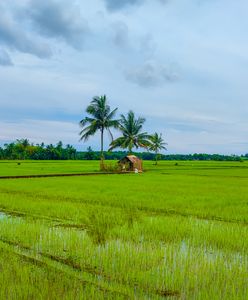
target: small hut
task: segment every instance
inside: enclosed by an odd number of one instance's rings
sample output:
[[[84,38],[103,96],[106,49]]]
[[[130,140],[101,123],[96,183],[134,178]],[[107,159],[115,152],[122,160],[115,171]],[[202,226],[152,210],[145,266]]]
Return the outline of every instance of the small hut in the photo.
[[[118,163],[121,168],[122,171],[127,171],[142,172],[143,169],[142,164],[142,160],[137,157],[134,155],[128,155],[126,156],[120,160],[119,161]]]

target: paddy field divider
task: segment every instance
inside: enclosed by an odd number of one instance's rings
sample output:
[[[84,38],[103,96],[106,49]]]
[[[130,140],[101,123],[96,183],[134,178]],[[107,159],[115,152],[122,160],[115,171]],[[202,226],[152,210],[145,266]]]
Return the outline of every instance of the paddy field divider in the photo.
[[[0,180],[9,179],[16,179],[35,178],[39,178],[56,177],[61,177],[84,176],[88,176],[107,175],[118,175],[131,174],[135,172],[102,172],[96,173],[98,172],[92,173],[94,172],[89,172],[87,173],[71,173],[65,174],[67,173],[59,174],[43,174],[27,175],[23,175],[5,176],[0,176]]]

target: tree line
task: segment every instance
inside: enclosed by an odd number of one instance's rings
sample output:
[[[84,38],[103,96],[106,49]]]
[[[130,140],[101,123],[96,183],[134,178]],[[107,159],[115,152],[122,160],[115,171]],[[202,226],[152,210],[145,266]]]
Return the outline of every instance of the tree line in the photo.
[[[19,139],[14,142],[4,145],[4,147],[0,147],[0,159],[12,159],[23,160],[27,159],[36,160],[61,160],[76,159],[77,153],[76,149],[71,145],[66,145],[65,147],[61,141],[54,145],[53,144],[47,145],[43,143],[34,145],[33,143],[30,143],[28,139]]]
[[[193,154],[159,154],[159,159],[166,161],[240,161],[248,159],[248,154],[242,155],[241,156],[235,155],[208,154],[204,153],[197,153]],[[88,147],[87,151],[79,152],[77,154],[77,159],[88,160],[100,160],[101,156],[101,151],[93,151],[91,147]],[[119,160],[130,153],[127,151],[104,151],[104,156],[106,160]],[[134,152],[132,153],[141,159],[144,160],[156,161],[156,154],[148,151],[146,152]]]
[[[11,160],[83,160],[100,160],[101,156],[101,151],[95,151],[90,147],[87,148],[87,151],[77,151],[73,146],[69,145],[64,146],[62,142],[59,142],[55,145],[46,145],[43,143],[34,145],[27,139],[21,139],[8,144],[6,144],[2,147],[0,147],[0,159]],[[212,160],[217,161],[240,161],[248,158],[248,154],[241,156],[234,155],[206,154],[170,154],[168,155],[160,154],[160,159],[163,160],[194,161],[198,160],[201,161],[208,161]],[[104,151],[103,154],[106,160],[119,160],[130,153],[127,151]],[[140,158],[144,160],[156,160],[155,154],[148,151],[145,152],[133,152],[133,154]]]

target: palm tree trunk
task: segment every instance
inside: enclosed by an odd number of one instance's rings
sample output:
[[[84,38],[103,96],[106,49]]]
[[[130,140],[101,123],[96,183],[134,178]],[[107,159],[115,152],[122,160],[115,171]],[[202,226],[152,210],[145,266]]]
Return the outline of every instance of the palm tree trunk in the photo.
[[[128,148],[129,154],[130,156],[132,153],[132,146],[130,144]]]
[[[158,152],[156,150],[155,161],[155,165],[159,164],[158,163]]]
[[[100,161],[100,170],[104,170],[104,161],[103,146],[103,139],[104,129],[101,129],[101,152],[100,156],[101,154]]]

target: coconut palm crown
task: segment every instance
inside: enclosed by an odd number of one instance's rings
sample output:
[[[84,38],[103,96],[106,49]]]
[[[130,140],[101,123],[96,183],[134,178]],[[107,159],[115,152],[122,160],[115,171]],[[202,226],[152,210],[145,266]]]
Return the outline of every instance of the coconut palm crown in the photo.
[[[165,143],[162,137],[162,134],[158,134],[156,131],[154,134],[150,136],[150,140],[151,144],[150,143],[149,150],[150,150],[155,152],[155,156],[156,164],[157,165],[159,153],[159,151],[163,150],[167,150],[165,146],[168,143]]]
[[[127,117],[121,114],[121,118],[119,122],[119,130],[121,131],[122,135],[122,136],[112,141],[109,149],[110,151],[116,148],[120,148],[127,149],[131,155],[133,147],[140,148],[138,147],[147,148],[151,145],[149,140],[150,136],[145,132],[141,132],[145,119],[140,117],[136,119],[133,111],[129,111],[127,115]]]
[[[97,132],[100,131],[101,137],[101,160],[103,161],[104,157],[103,152],[103,145],[104,131],[107,130],[112,140],[113,138],[110,128],[114,127],[118,129],[119,121],[115,119],[114,120],[118,107],[111,111],[110,107],[107,103],[107,99],[105,95],[98,97],[99,96],[94,97],[90,104],[86,109],[87,114],[89,115],[80,121],[80,125],[83,129],[80,132],[80,140],[86,141]]]

